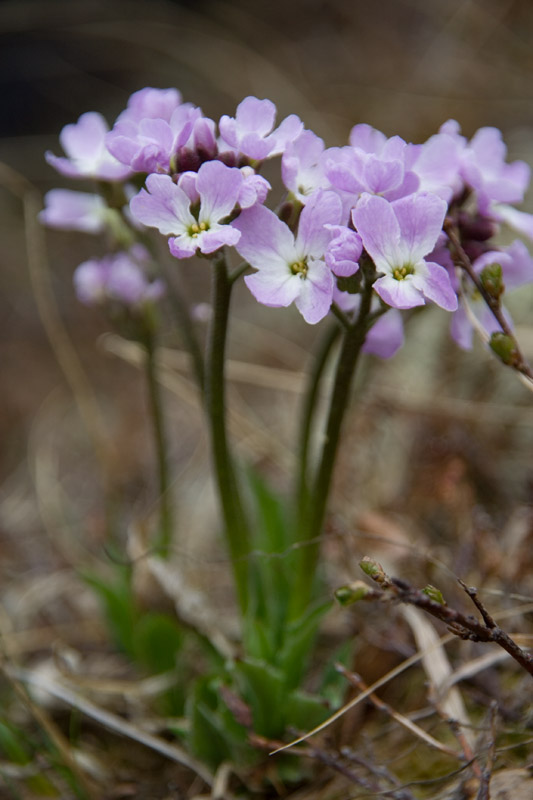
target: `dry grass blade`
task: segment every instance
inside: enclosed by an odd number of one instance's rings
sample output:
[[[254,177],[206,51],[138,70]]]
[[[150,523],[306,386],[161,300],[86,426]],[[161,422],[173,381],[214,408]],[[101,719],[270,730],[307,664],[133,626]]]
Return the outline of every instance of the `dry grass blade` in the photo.
[[[470,729],[470,721],[460,692],[455,688],[449,688],[446,692],[442,692],[442,686],[450,677],[453,671],[446,655],[440,638],[431,622],[417,609],[410,606],[402,607],[402,612],[412,631],[419,650],[428,653],[422,657],[422,664],[429,680],[433,697],[444,716],[457,722],[464,728],[463,734],[471,748],[474,743],[472,733]]]
[[[369,698],[376,708],[386,713],[400,725],[428,744],[429,746],[455,758],[462,758],[462,754],[446,746],[436,739],[415,723],[383,701],[375,694],[375,693],[371,693]],[[341,672],[356,688],[364,690],[368,688],[360,678],[360,677],[343,668],[341,665],[337,665]]]
[[[199,776],[211,788],[213,784],[213,776],[205,766],[189,755],[186,751],[179,747],[144,731],[118,716],[98,706],[65,686],[50,680],[27,669],[6,666],[5,671],[10,678],[50,694],[54,697],[61,700],[96,721],[113,732],[122,735],[135,741],[188,768]]]

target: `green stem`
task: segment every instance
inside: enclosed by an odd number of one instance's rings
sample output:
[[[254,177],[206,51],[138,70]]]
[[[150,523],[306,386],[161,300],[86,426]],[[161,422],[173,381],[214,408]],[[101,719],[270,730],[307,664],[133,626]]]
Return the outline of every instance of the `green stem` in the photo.
[[[296,510],[299,517],[302,510],[308,501],[308,467],[310,440],[312,423],[315,412],[322,379],[329,356],[342,330],[339,325],[333,324],[326,331],[319,343],[319,347],[308,380],[307,390],[304,395],[304,400],[301,415],[301,422],[299,434],[298,461],[298,471],[296,489]]]
[[[323,446],[319,464],[311,489],[307,494],[306,501],[300,511],[300,522],[298,528],[298,541],[301,546],[297,552],[296,567],[290,609],[290,617],[295,620],[304,612],[310,602],[315,574],[320,550],[320,535],[322,531],[338,448],[342,424],[348,404],[353,376],[361,349],[365,341],[367,330],[367,322],[372,299],[372,285],[375,278],[375,271],[372,267],[365,265],[365,284],[361,299],[361,303],[357,319],[345,329],[343,343],[339,354],[327,420]]]
[[[247,557],[249,550],[248,532],[238,488],[233,461],[228,446],[226,426],[224,369],[228,319],[232,287],[224,255],[217,255],[213,260],[212,315],[208,341],[207,368],[205,394],[207,418],[210,427],[212,454],[216,479],[224,521],[225,534],[232,562],[238,602],[242,613],[246,612],[248,601],[248,564]]]
[[[158,468],[159,488],[159,502],[160,516],[159,533],[156,546],[161,555],[166,559],[169,555],[173,531],[173,511],[169,488],[170,486],[168,460],[163,409],[160,387],[157,376],[155,337],[148,322],[145,332],[144,341],[147,356],[146,361],[146,370],[150,411],[152,421]]]

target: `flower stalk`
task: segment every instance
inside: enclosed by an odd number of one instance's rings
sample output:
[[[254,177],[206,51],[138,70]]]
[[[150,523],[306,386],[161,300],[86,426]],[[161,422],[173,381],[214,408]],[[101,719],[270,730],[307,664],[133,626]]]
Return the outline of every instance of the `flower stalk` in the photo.
[[[160,386],[157,375],[156,338],[149,322],[145,327],[143,341],[146,352],[146,374],[150,412],[157,460],[159,499],[159,531],[155,545],[158,552],[163,558],[168,558],[170,553],[173,534],[173,507],[170,489],[170,478],[166,430]]]
[[[248,531],[233,462],[227,439],[224,367],[229,314],[232,286],[224,254],[219,252],[212,260],[212,315],[208,341],[208,349],[206,361],[205,404],[211,439],[212,458],[224,523],[224,531],[232,562],[238,605],[244,616],[248,605],[248,568],[247,557],[249,549]]]
[[[297,553],[296,568],[290,607],[290,617],[296,620],[306,609],[311,599],[320,549],[320,537],[324,522],[343,421],[347,409],[353,377],[367,332],[367,320],[370,313],[372,298],[372,288],[376,275],[373,264],[368,260],[360,265],[364,272],[364,285],[359,312],[354,322],[345,329],[341,350],[339,354],[329,407],[321,455],[310,490],[299,496],[302,502],[299,510],[298,541],[300,547]]]

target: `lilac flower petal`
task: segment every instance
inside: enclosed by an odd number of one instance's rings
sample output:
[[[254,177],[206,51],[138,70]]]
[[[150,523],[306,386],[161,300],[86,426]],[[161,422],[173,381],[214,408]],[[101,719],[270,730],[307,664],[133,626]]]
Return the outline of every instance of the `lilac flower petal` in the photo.
[[[230,246],[235,246],[241,237],[240,231],[230,225],[221,225],[198,236],[199,246],[202,253],[209,254],[214,252],[225,245]]]
[[[414,284],[412,276],[408,276],[403,280],[397,280],[391,276],[387,275],[375,281],[373,288],[384,301],[393,308],[402,309],[406,309],[425,304],[424,297]]]
[[[413,194],[418,191],[420,184],[420,179],[413,171],[406,171],[401,182],[396,188],[389,189],[383,192],[383,196],[390,202],[393,202],[408,195]]]
[[[181,235],[180,236],[172,237],[168,239],[169,250],[173,256],[180,259],[187,258],[194,256],[198,248],[196,241],[194,243],[189,236]]]
[[[191,171],[187,171],[180,174],[177,184],[178,187],[183,190],[193,205],[200,203],[200,197],[197,190],[196,182],[198,173]]]
[[[150,227],[155,227],[164,235],[181,233],[196,221],[190,212],[190,203],[189,199],[183,190],[174,184],[169,175],[148,175],[146,182],[148,190],[142,189],[130,202],[131,213],[137,220]]]
[[[308,256],[322,257],[331,238],[331,232],[324,226],[337,224],[341,221],[342,211],[342,204],[337,195],[333,192],[319,190],[308,202],[301,212],[295,246]]]
[[[250,132],[243,135],[239,141],[239,150],[245,155],[254,160],[259,161],[266,159],[273,151],[275,147],[275,140],[269,138],[265,139],[256,132]]]
[[[76,295],[80,301],[85,305],[90,305],[101,302],[105,297],[105,287],[107,270],[104,261],[90,260],[81,264],[76,268],[73,278]]]
[[[255,206],[243,211],[236,220],[232,222],[232,226],[241,232],[242,236],[236,247],[238,253],[255,268],[264,270],[269,269],[276,270],[280,269],[287,270],[287,266],[293,260],[297,260],[293,234],[287,226],[271,211],[263,206]]]
[[[416,272],[412,277],[412,283],[418,289],[429,299],[441,307],[448,311],[455,311],[458,306],[457,296],[451,284],[447,270],[443,267],[435,263],[429,262],[422,262],[416,265]]]
[[[503,277],[504,283],[507,290],[512,290],[529,283],[533,283],[533,259],[528,249],[523,242],[519,240],[515,240],[512,244],[507,247],[503,255],[508,257],[507,263],[502,263]]]
[[[327,178],[335,188],[354,194],[361,194],[365,189],[362,180],[362,173],[364,166],[364,158],[356,150],[346,147],[344,148],[329,148],[325,154],[325,170]]]
[[[39,213],[39,218],[42,223],[50,227],[68,230],[76,230],[89,233],[100,233],[106,229],[105,216],[110,211],[102,198],[98,195],[62,189],[53,189],[45,195],[45,209]]]
[[[176,88],[162,89],[147,87],[132,94],[128,100],[127,107],[118,117],[117,122],[127,119],[137,121],[148,118],[157,118],[162,119],[168,122],[173,112],[182,103],[182,97],[180,92]]]
[[[270,183],[261,176],[256,174],[251,167],[244,167],[240,170],[243,177],[243,182],[240,189],[238,199],[238,205],[243,209],[248,208],[258,203],[263,203],[271,187]]]
[[[254,131],[264,136],[270,133],[274,125],[276,114],[276,106],[269,99],[260,100],[254,96],[249,96],[242,101],[238,106],[236,112],[236,120],[240,129],[244,131]]]
[[[293,141],[288,144],[282,157],[282,179],[287,189],[295,194],[301,202],[306,202],[309,195],[318,188],[323,188],[327,183],[324,172],[323,154],[325,147],[323,141],[311,131],[305,130]]]
[[[378,318],[367,334],[366,340],[362,350],[373,355],[386,359],[393,357],[402,346],[404,342],[404,332],[402,316],[398,310],[392,308],[385,314]]]
[[[466,311],[462,304],[452,316],[450,324],[450,334],[458,346],[464,350],[471,350],[473,341],[473,328]]]
[[[349,140],[352,147],[360,149],[368,153],[377,153],[381,151],[386,142],[386,137],[383,133],[369,125],[362,123],[353,127],[350,133]]]
[[[236,168],[231,168],[218,161],[210,161],[203,164],[200,168],[196,182],[196,187],[201,199],[201,206],[199,218],[200,222],[205,221],[219,221],[231,213],[237,203],[243,180],[242,173]]]
[[[447,208],[446,202],[436,195],[429,193],[419,193],[395,201],[393,207],[400,229],[402,249],[406,254],[406,260],[413,264],[413,265],[426,255],[433,249],[441,232]]]
[[[261,270],[253,275],[245,276],[244,281],[255,298],[264,305],[275,307],[285,307],[291,304],[298,296],[301,290],[302,281],[298,275],[293,275],[287,269],[285,275],[271,271]]]
[[[402,163],[398,160],[385,161],[380,158],[370,155],[366,161],[363,171],[363,178],[368,191],[377,194],[396,188],[401,184],[404,174],[404,168]]]
[[[364,194],[352,212],[352,218],[354,225],[361,237],[365,248],[375,263],[378,271],[389,272],[389,265],[401,265],[403,261],[403,254],[400,248],[400,227],[392,206],[383,198],[367,194]]]
[[[285,151],[285,150],[288,145],[296,140],[303,130],[303,123],[297,115],[291,114],[284,119],[272,134],[276,141],[275,150],[275,154],[278,155]]]
[[[143,300],[147,286],[147,281],[139,267],[124,254],[120,254],[112,260],[106,286],[107,294],[112,298],[128,306],[132,306],[136,305]]]
[[[516,209],[509,205],[499,204],[492,207],[491,216],[498,221],[503,221],[510,227],[517,232],[526,236],[533,240],[533,214],[527,213]]]
[[[96,112],[88,112],[81,115],[77,123],[66,125],[62,130],[59,138],[64,151],[70,157],[76,159],[80,158],[91,160],[99,158],[108,127],[102,115]]]
[[[310,259],[306,278],[301,281],[301,290],[295,301],[295,305],[309,324],[316,324],[328,314],[332,303],[334,280],[332,273],[323,261]]]

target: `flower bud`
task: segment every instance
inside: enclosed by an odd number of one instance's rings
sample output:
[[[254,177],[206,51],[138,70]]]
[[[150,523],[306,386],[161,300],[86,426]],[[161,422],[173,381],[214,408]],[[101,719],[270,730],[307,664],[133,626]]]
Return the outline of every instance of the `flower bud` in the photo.
[[[347,606],[357,602],[365,598],[367,595],[372,593],[372,589],[362,581],[354,581],[351,584],[339,587],[335,592],[335,597],[341,606]]]
[[[429,583],[422,591],[433,601],[442,605],[446,605],[446,601],[445,601],[442,593],[439,589]]]
[[[512,366],[516,364],[518,360],[518,353],[514,339],[510,336],[500,331],[492,333],[489,343],[489,346],[504,364]]]
[[[499,299],[505,289],[503,281],[502,266],[498,263],[493,263],[485,266],[480,275],[480,279],[483,286],[490,296],[495,299]]]
[[[382,566],[376,561],[366,556],[358,563],[363,572],[383,587],[390,585],[390,582]]]

